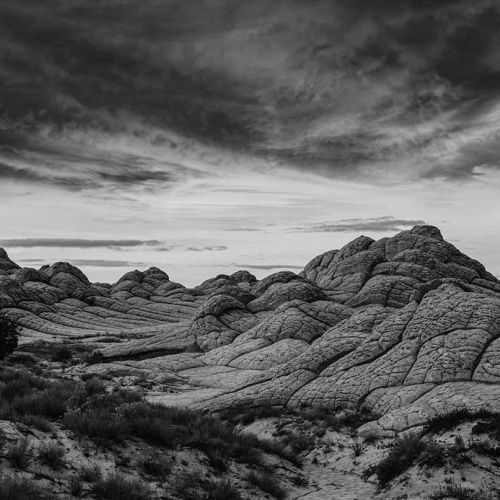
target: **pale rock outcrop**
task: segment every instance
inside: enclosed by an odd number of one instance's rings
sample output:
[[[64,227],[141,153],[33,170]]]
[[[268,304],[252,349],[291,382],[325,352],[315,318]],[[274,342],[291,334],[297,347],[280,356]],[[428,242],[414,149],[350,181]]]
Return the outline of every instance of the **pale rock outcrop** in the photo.
[[[115,284],[91,284],[81,271],[69,264],[59,263],[39,269],[21,269],[0,250],[0,308],[24,328],[23,342],[38,338],[103,338],[101,353],[106,361],[125,363],[128,368],[173,374],[183,388],[183,394],[156,394],[153,400],[170,404],[188,404],[209,410],[269,403],[291,407],[320,406],[371,410],[376,419],[363,427],[362,432],[391,433],[423,425],[429,418],[461,408],[500,410],[500,282],[483,267],[444,240],[437,227],[419,226],[377,241],[362,235],[339,250],[332,250],[312,259],[299,274],[287,271],[275,273],[259,281],[246,270],[209,279],[192,290],[170,281],[167,274],[156,268],[128,273]],[[106,365],[98,365],[95,370],[106,370]]]

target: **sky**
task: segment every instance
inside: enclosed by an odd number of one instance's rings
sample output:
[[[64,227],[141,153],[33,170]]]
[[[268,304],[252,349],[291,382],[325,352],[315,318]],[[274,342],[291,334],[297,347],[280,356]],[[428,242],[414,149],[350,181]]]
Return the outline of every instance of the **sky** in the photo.
[[[58,261],[70,261],[95,281],[114,282],[128,270],[159,266],[174,280],[191,286],[220,273],[229,274],[243,267],[260,277],[282,269],[299,270],[315,255],[341,246],[363,233],[377,239],[424,222],[439,226],[445,238],[500,276],[500,111],[500,2],[496,0],[252,0],[91,0],[0,0],[0,214],[0,244],[18,264],[31,268]]]

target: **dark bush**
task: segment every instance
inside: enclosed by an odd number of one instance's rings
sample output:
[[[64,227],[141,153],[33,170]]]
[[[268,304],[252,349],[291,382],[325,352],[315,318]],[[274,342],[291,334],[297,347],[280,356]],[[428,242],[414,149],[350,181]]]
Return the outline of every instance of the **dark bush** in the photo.
[[[235,424],[248,425],[259,419],[279,417],[283,415],[285,411],[282,407],[274,406],[270,404],[264,404],[264,405],[253,407],[227,409],[220,413],[220,417],[224,420],[227,420]]]
[[[42,444],[38,450],[37,457],[40,462],[54,469],[61,469],[64,465],[64,458],[65,452],[64,448],[60,446],[53,443],[48,443],[46,444]]]
[[[1,414],[9,413],[14,416],[37,415],[52,419],[56,419],[61,418],[71,405],[79,405],[84,397],[84,393],[78,384],[70,381],[61,381],[52,384],[41,390],[32,390],[13,397],[5,407],[0,409]]]
[[[106,384],[101,380],[93,376],[93,377],[86,380],[85,381],[85,388],[86,392],[90,395],[93,395],[105,392],[106,388]]]
[[[81,480],[86,482],[93,483],[101,479],[102,475],[101,469],[95,464],[89,464],[89,465],[81,467],[78,472],[78,476]]]
[[[432,440],[424,440],[424,446],[422,450],[419,458],[419,462],[429,467],[441,467],[446,464],[446,459],[447,455],[446,448],[442,445]]]
[[[167,462],[164,456],[153,453],[148,453],[142,457],[139,461],[139,466],[143,473],[152,476],[162,478],[166,477],[170,473],[171,469],[171,464]]]
[[[30,451],[30,447],[27,438],[22,438],[17,444],[11,445],[7,451],[7,457],[12,465],[20,469],[25,469],[29,464],[31,460]]]
[[[500,456],[500,446],[494,445],[490,442],[485,440],[475,441],[471,444],[470,449],[474,450],[479,454],[488,456],[496,458]]]
[[[18,344],[18,339],[20,331],[20,327],[13,321],[4,315],[0,315],[0,360],[2,360],[8,355],[12,353],[16,348]]]
[[[84,359],[84,361],[88,364],[97,364],[102,362],[103,358],[103,356],[101,352],[97,350],[87,354]]]
[[[482,416],[478,417],[485,420],[476,423],[472,430],[472,434],[479,434],[486,433],[500,442],[500,415],[496,413],[488,413],[484,412]]]
[[[58,347],[57,347],[53,355],[52,356],[52,361],[59,362],[63,363],[71,360],[73,356],[71,350],[66,346],[60,346]]]
[[[481,418],[488,418],[499,417],[495,414],[486,410],[473,411],[468,409],[460,409],[447,413],[438,415],[429,421],[424,428],[424,432],[429,433],[429,432],[436,433],[450,430],[452,429],[461,423]]]
[[[384,459],[374,467],[380,486],[384,486],[407,469],[420,454],[423,450],[425,446],[420,436],[415,434],[408,434],[403,437],[397,439],[393,444],[392,448]]]
[[[83,480],[78,475],[75,475],[71,476],[68,483],[69,491],[72,496],[79,497],[82,495],[84,488]]]
[[[48,500],[52,498],[48,491],[41,488],[34,482],[26,478],[21,478],[8,476],[2,478],[0,482],[0,499],[5,500]]]
[[[48,382],[44,379],[35,375],[34,375],[24,368],[22,369],[14,369],[7,367],[3,367],[0,372],[0,396],[2,400],[10,401],[21,394],[27,393],[34,389],[40,390],[49,386]]]
[[[206,493],[205,500],[241,500],[241,496],[239,492],[236,488],[231,482],[227,481],[208,481],[204,487]]]
[[[181,474],[175,477],[171,482],[172,487],[182,500],[241,500],[241,496],[238,490],[228,481],[220,481],[203,479],[200,473],[196,472]]]
[[[119,390],[109,394],[96,394],[89,396],[85,402],[78,408],[66,413],[64,417],[64,423],[66,427],[74,431],[102,441],[120,442],[128,435],[132,432],[130,421],[120,412],[120,407],[129,403],[136,402],[142,397],[138,394],[127,391]]]
[[[148,486],[141,481],[129,478],[121,474],[116,473],[100,479],[95,482],[92,487],[92,493],[96,500],[152,500],[153,496]]]
[[[44,432],[49,432],[53,430],[53,426],[50,421],[46,418],[42,416],[36,415],[27,414],[19,417],[20,420],[25,424],[29,426],[35,427],[40,430]]]

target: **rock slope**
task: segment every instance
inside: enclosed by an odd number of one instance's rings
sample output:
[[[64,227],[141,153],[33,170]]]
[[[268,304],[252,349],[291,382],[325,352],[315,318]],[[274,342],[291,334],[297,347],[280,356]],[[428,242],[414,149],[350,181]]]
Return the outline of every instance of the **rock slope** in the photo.
[[[21,269],[0,249],[0,310],[22,324],[24,343],[34,340],[99,339],[106,364],[90,368],[98,370],[114,365],[169,374],[185,382],[181,392],[150,394],[150,399],[170,404],[188,404],[209,410],[270,403],[289,407],[316,406],[369,409],[378,420],[365,425],[364,431],[388,434],[422,425],[431,417],[463,408],[500,411],[500,282],[481,265],[444,240],[437,227],[419,226],[378,241],[362,236],[341,248],[315,257],[300,273],[280,272],[259,280],[246,271],[217,276],[192,289],[173,283],[163,271],[155,268],[127,273],[115,285],[93,284],[78,269],[64,262],[36,269]]]

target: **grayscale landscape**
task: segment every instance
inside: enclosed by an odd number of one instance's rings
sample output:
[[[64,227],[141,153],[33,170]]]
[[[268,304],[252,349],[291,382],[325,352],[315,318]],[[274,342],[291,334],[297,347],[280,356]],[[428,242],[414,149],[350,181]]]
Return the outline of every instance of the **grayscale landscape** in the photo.
[[[0,500],[446,500],[500,500],[500,0],[25,0],[0,2]]]

